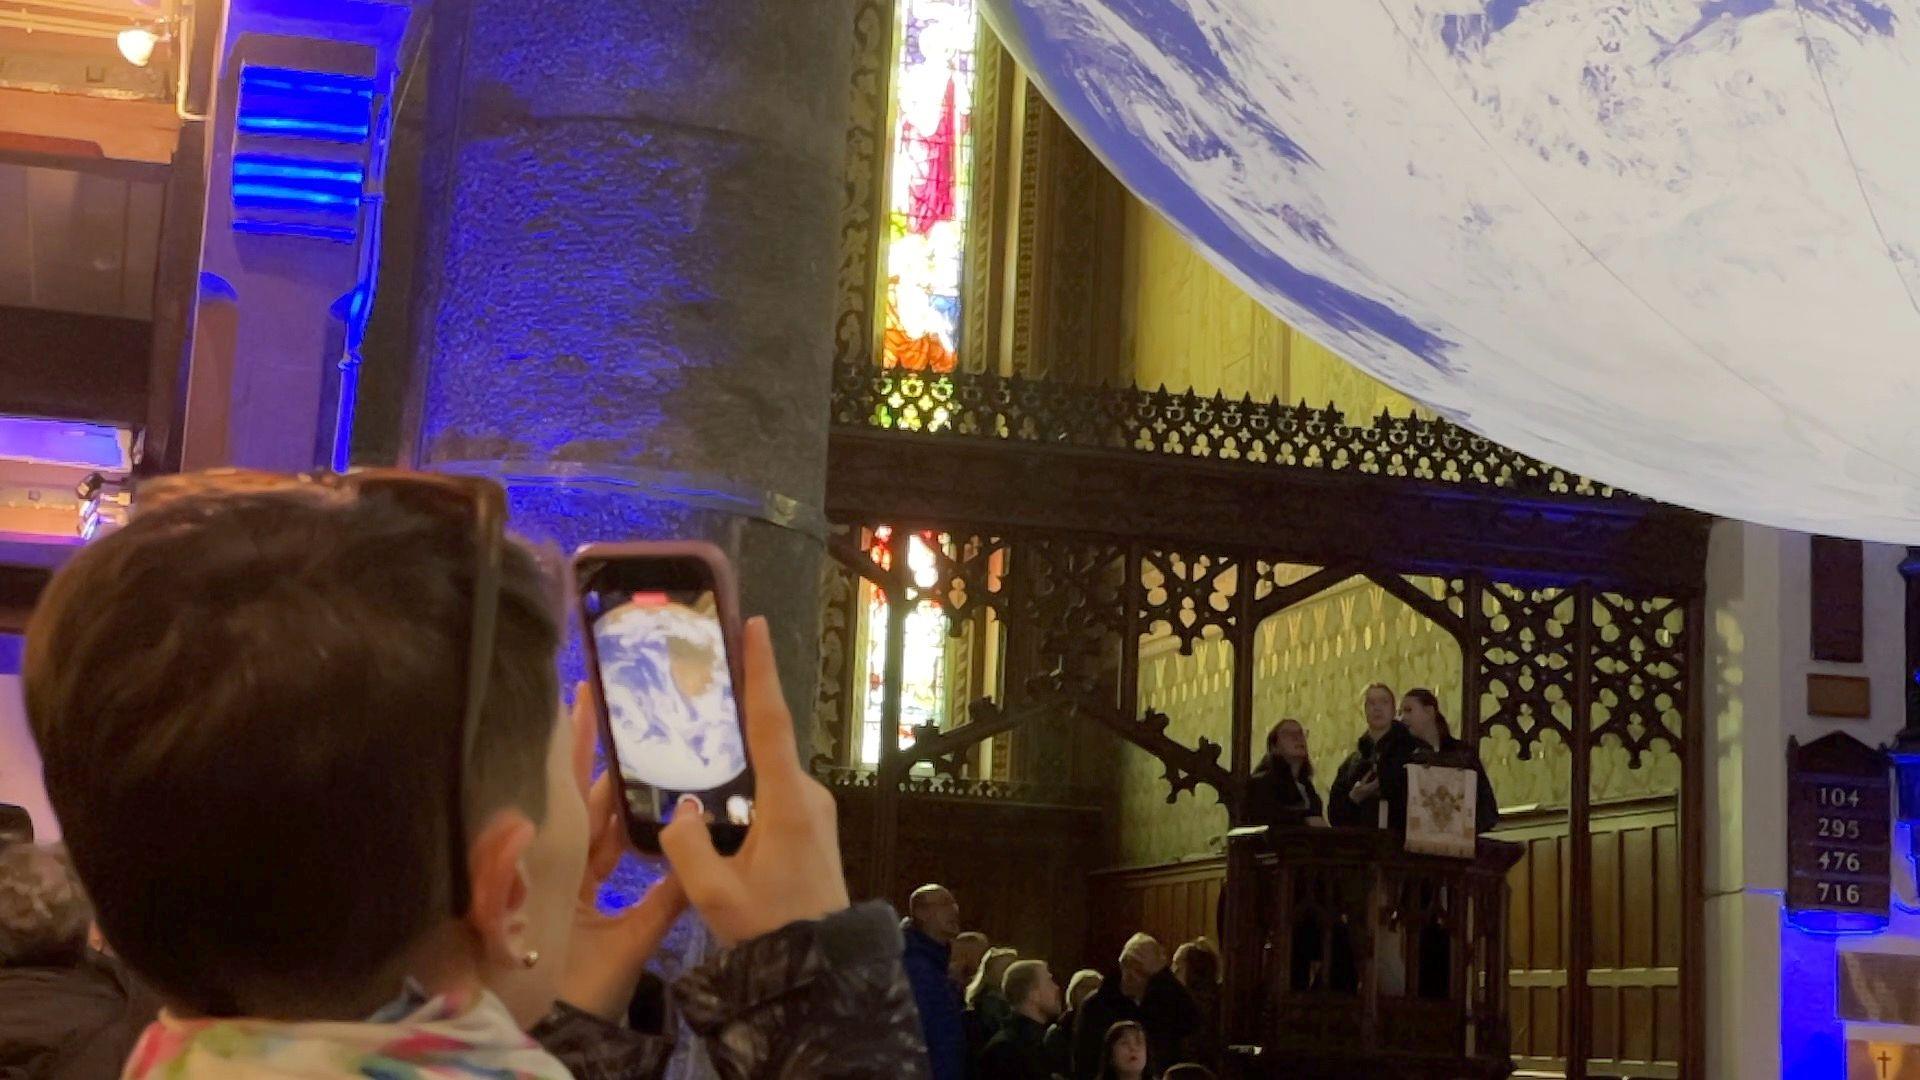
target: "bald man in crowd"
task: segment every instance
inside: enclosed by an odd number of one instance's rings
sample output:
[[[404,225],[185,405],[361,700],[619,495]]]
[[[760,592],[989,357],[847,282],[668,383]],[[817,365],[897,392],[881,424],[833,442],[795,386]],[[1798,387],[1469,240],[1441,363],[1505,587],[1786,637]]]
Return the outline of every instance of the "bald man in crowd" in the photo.
[[[1199,1010],[1191,996],[1172,974],[1164,947],[1149,934],[1137,933],[1125,944],[1116,967],[1077,1013],[1071,1065],[1073,1080],[1093,1080],[1101,1071],[1105,1034],[1116,1023],[1129,1020],[1142,1024],[1147,1036],[1149,1056],[1148,1076],[1156,1076],[1169,1065],[1183,1060],[1184,1044],[1200,1023]]]
[[[915,998],[928,1051],[933,1080],[965,1080],[968,1070],[963,998],[950,977],[952,944],[960,932],[958,901],[949,890],[937,884],[927,884],[914,891],[908,903],[908,915],[902,926],[905,943],[903,961]]]

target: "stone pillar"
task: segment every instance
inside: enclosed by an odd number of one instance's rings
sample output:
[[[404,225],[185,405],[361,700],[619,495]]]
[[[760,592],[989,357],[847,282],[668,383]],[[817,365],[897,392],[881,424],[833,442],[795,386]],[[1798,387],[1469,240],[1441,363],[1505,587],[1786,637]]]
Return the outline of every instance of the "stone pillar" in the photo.
[[[494,476],[508,485],[515,529],[568,550],[586,541],[700,536],[720,543],[739,565],[744,611],[770,617],[795,718],[809,718],[817,673],[817,611],[840,210],[852,28],[852,0],[661,0],[619,5],[596,0],[453,0],[436,6],[430,57],[422,222],[414,314],[416,370],[406,420],[413,461],[422,467]],[[699,958],[703,940],[689,932],[664,949],[663,975]],[[680,1061],[674,1075],[707,1075],[702,1061]]]
[[[1803,743],[1840,730],[1876,747],[1891,740],[1905,724],[1906,597],[1899,572],[1904,549],[1871,543],[1865,547],[1864,664],[1817,663],[1811,659],[1810,536],[1728,521],[1715,524],[1709,551],[1707,585],[1706,739],[1695,744],[1708,752],[1703,803],[1708,814],[1704,866],[1708,1075],[1715,1078],[1764,1076],[1821,1077],[1845,1075],[1845,1040],[1866,1034],[1836,1016],[1835,997],[1837,955],[1849,951],[1904,954],[1920,953],[1920,908],[1903,825],[1894,841],[1892,924],[1879,934],[1839,938],[1809,934],[1788,924],[1782,915],[1786,877],[1786,747],[1791,736]],[[1871,679],[1870,718],[1863,720],[1823,719],[1809,713],[1807,676],[1815,672]]]
[[[750,0],[674,0],[610,6],[597,0],[558,0],[532,8],[509,0],[458,0],[437,6],[431,51],[422,238],[415,316],[417,374],[407,422],[417,465],[501,477],[510,487],[516,528],[570,549],[584,541],[703,536],[730,550],[740,565],[745,610],[771,617],[796,717],[811,714],[837,245],[852,20],[851,0],[772,4]]]

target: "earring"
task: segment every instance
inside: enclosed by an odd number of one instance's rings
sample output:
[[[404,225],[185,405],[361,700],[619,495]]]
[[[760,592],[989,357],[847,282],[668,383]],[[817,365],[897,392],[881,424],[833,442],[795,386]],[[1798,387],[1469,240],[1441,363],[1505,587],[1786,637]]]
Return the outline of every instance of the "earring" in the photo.
[[[536,950],[530,950],[520,957],[520,963],[523,968],[530,969],[534,968],[538,963],[540,959],[540,953]]]

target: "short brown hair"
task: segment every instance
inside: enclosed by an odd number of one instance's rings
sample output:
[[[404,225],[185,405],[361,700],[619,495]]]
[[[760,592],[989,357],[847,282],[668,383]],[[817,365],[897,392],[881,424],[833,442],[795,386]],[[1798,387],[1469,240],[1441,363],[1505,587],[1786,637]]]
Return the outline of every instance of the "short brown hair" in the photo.
[[[24,676],[29,716],[44,759],[48,792],[105,934],[128,963],[168,998],[206,1015],[293,1015],[396,991],[403,952],[450,911],[451,747],[461,719],[476,560],[472,529],[404,505],[390,494],[304,486],[236,491],[185,491],[80,552],[51,582],[29,626]],[[468,822],[511,804],[538,818],[545,807],[545,755],[557,716],[557,614],[547,580],[531,551],[510,542],[503,558],[493,663],[465,789]]]
[[[1007,967],[1002,979],[1002,994],[1015,1009],[1019,1008],[1027,998],[1048,976],[1048,966],[1045,961],[1034,959],[1025,959],[1016,961]]]

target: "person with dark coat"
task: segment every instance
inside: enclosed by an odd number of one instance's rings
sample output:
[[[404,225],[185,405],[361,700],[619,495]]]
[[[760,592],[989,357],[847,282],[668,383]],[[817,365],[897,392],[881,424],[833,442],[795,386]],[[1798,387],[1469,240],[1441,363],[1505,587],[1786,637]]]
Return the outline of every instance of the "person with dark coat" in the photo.
[[[1051,1080],[1055,1073],[1051,1057],[1045,1045],[1047,1026],[1061,1014],[1061,989],[1042,960],[1021,960],[1008,967],[1002,983],[1002,995],[1011,1003],[1012,1011],[980,1055],[978,1075],[993,1080]]]
[[[1328,816],[1330,825],[1339,826],[1377,828],[1383,825],[1380,815],[1381,795],[1379,765],[1388,752],[1411,754],[1413,735],[1396,717],[1396,699],[1392,689],[1381,683],[1373,683],[1363,693],[1363,707],[1367,730],[1359,739],[1356,750],[1338,769],[1328,797]]]
[[[1252,772],[1248,790],[1250,824],[1275,826],[1304,824],[1311,819],[1324,817],[1324,804],[1314,784],[1304,728],[1296,719],[1288,718],[1280,721],[1268,733],[1266,754]]]
[[[1383,746],[1380,756],[1381,789],[1389,807],[1390,826],[1397,831],[1405,830],[1407,811],[1407,765],[1433,765],[1469,769],[1476,774],[1476,833],[1485,833],[1497,827],[1499,820],[1497,799],[1481,761],[1472,747],[1451,734],[1445,716],[1441,713],[1436,696],[1429,689],[1417,688],[1408,691],[1401,701],[1400,720],[1412,737],[1404,740],[1395,739]]]
[[[1012,1016],[1013,1006],[1004,995],[1001,988],[1006,972],[1019,958],[1017,950],[1005,947],[989,948],[966,991],[963,1024],[969,1060],[977,1062],[986,1045]]]
[[[117,1076],[141,1031],[158,1016],[159,1004],[112,956],[88,948],[91,909],[73,867],[56,848],[17,844],[0,852],[0,1079],[79,1080]]]
[[[1115,1024],[1128,1021],[1139,1023],[1147,1035],[1151,1076],[1166,1064],[1181,1060],[1187,1038],[1196,1030],[1201,1020],[1196,1003],[1171,972],[1164,948],[1151,935],[1135,934],[1123,948],[1118,967],[1087,1000],[1076,1019],[1072,1063],[1072,1080],[1090,1080],[1100,1074],[1106,1054],[1107,1036]]]
[[[950,890],[931,883],[916,890],[909,899],[909,915],[903,924],[905,943],[903,962],[918,1010],[922,1034],[926,1041],[933,1080],[963,1080],[968,1074],[968,1049],[961,994],[950,978],[951,949],[954,938],[960,933],[958,903]]]
[[[1222,992],[1220,981],[1220,958],[1213,942],[1203,937],[1181,945],[1174,953],[1172,972],[1194,1001],[1200,1022],[1183,1049],[1182,1060],[1219,1069],[1224,1059]]]
[[[1075,1026],[1079,1010],[1104,981],[1101,973],[1092,969],[1081,969],[1071,977],[1065,993],[1065,1008],[1047,1031],[1045,1042],[1055,1071],[1064,1076],[1071,1072],[1072,1050]]]
[[[1426,688],[1417,688],[1408,691],[1401,701],[1400,717],[1413,737],[1404,744],[1386,747],[1381,766],[1383,796],[1389,806],[1390,826],[1399,832],[1406,829],[1408,789],[1407,768],[1412,765],[1428,765],[1468,769],[1476,775],[1476,833],[1486,833],[1499,825],[1497,798],[1475,749],[1452,735],[1434,694]],[[1413,928],[1418,937],[1419,975],[1415,990],[1420,997],[1433,1000],[1448,998],[1451,990],[1451,940],[1445,927],[1436,922]],[[1428,903],[1433,897],[1422,896],[1420,903]]]

